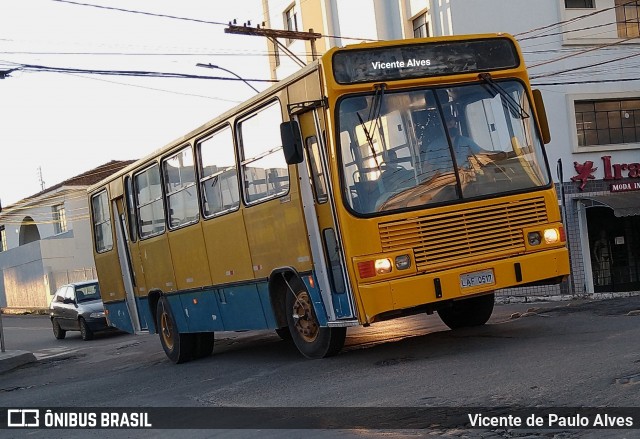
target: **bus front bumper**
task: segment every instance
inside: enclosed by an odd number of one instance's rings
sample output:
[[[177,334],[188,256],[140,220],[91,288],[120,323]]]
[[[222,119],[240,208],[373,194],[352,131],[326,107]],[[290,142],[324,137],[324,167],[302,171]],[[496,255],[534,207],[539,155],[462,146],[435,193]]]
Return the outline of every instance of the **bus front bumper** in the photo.
[[[498,289],[519,287],[538,282],[558,280],[570,274],[568,251],[565,247],[530,254],[479,263],[435,272],[419,273],[411,277],[397,278],[370,284],[362,284],[358,285],[361,302],[364,309],[360,314],[362,323],[370,323],[376,321],[376,316],[391,311],[409,309],[442,301],[462,298],[478,294],[487,293]]]

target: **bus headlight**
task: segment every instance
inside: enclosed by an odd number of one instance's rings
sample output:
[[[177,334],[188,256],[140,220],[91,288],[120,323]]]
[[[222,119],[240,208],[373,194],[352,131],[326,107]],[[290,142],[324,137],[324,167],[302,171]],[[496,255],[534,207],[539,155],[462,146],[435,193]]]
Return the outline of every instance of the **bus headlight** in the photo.
[[[558,230],[554,228],[550,229],[545,229],[543,233],[544,237],[545,243],[550,244],[556,243],[560,241],[560,234]]]
[[[534,246],[540,245],[541,243],[541,236],[539,232],[535,231],[536,232],[529,232],[528,235],[528,241],[529,245]]]
[[[403,270],[407,269],[411,267],[411,259],[409,255],[400,255],[395,258],[395,265],[398,270]]]
[[[392,264],[390,260],[386,258],[382,259],[377,259],[374,264],[375,268],[375,272],[378,274],[383,274],[390,273],[392,269]]]

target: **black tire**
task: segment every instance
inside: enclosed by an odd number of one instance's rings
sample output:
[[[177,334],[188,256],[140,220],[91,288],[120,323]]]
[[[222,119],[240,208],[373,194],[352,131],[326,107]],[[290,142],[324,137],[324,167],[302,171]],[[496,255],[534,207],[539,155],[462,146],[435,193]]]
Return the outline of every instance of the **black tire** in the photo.
[[[289,330],[293,341],[298,349],[305,357],[313,359],[328,357],[337,354],[344,346],[346,331],[346,327],[320,327],[313,306],[310,296],[302,282],[297,279],[293,279],[288,282],[293,290],[286,291],[286,314]]]
[[[84,341],[88,341],[93,339],[94,338],[94,334],[92,330],[88,327],[86,322],[81,316],[79,319],[79,324],[81,336]]]
[[[438,313],[441,319],[449,328],[454,329],[484,325],[489,319],[493,311],[496,296],[492,293],[485,295],[479,296],[453,302],[452,306],[440,309]]]
[[[214,337],[214,332],[206,332],[202,333],[197,333],[192,335],[195,337],[195,344],[193,356],[193,359],[198,359],[207,357],[211,355],[213,351],[215,338]]]
[[[59,324],[59,323],[56,319],[52,319],[52,326],[54,337],[59,340],[64,339],[66,335],[66,330],[62,329]]]
[[[192,360],[195,349],[196,339],[194,334],[179,333],[177,327],[176,322],[168,301],[165,297],[161,297],[158,302],[156,313],[158,332],[162,346],[168,358],[173,362],[177,364]]]

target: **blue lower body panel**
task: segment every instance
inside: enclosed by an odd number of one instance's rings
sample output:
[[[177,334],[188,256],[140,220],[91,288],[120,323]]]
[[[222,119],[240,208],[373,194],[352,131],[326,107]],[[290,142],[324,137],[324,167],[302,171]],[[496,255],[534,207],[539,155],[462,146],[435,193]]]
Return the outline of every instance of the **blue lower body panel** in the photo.
[[[264,282],[182,292],[172,293],[165,296],[169,303],[179,332],[187,333],[272,329],[276,329],[278,325],[271,304],[268,283]],[[126,302],[122,301],[105,304],[111,325],[133,334],[133,326]],[[148,300],[145,296],[137,298],[138,312],[142,329],[148,328],[150,333],[156,332],[153,315],[148,305]],[[318,289],[311,286],[307,276],[302,276],[312,299],[321,326],[327,326],[327,316]]]
[[[113,302],[105,303],[104,305],[109,325],[129,333],[133,333],[134,329],[131,321],[131,317],[125,301],[119,301],[117,302]]]
[[[171,294],[166,296],[171,306],[179,332],[201,332],[276,329],[277,325],[270,303],[267,282],[257,284],[250,284],[205,290]]]

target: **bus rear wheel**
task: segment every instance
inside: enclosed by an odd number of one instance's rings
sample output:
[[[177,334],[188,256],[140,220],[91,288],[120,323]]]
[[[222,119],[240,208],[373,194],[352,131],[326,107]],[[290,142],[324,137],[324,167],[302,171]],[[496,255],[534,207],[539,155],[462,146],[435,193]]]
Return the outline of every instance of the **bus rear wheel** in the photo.
[[[211,355],[213,351],[215,338],[214,337],[214,332],[205,332],[201,333],[192,334],[195,338],[195,344],[193,356],[194,359],[198,359],[207,357]]]
[[[165,297],[161,297],[158,302],[156,314],[159,337],[165,353],[170,360],[176,364],[188,361],[192,358],[196,346],[194,334],[183,333],[179,333],[169,302]]]
[[[453,302],[452,306],[438,310],[438,313],[442,321],[451,329],[456,329],[466,327],[480,326],[485,324],[489,319],[493,311],[495,300],[495,293],[479,296]]]
[[[295,279],[290,281],[291,290],[287,291],[286,302],[286,311],[287,321],[291,337],[299,351],[306,357],[312,359],[328,357],[337,354],[344,345],[346,334],[346,327],[321,327],[315,313],[311,297],[301,281]]]

